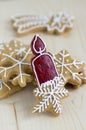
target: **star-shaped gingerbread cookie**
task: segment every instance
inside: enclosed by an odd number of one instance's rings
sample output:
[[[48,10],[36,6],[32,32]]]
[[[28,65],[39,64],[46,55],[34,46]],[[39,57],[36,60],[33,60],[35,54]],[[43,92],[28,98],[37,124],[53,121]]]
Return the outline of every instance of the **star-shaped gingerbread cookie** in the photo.
[[[72,16],[70,16],[66,13],[64,13],[60,12],[60,13],[52,15],[50,20],[48,24],[47,30],[51,33],[56,33],[61,34],[66,31],[70,29],[72,29],[73,25],[74,17]]]
[[[57,115],[61,113],[62,110],[61,105],[61,100],[66,97],[68,96],[68,92],[64,87],[64,83],[60,77],[55,77],[53,81],[52,80],[50,84],[47,82],[43,84],[39,87],[34,90],[34,94],[35,96],[38,100],[37,104],[34,106],[33,113],[36,112],[40,113],[42,112],[49,111],[53,112],[53,114]]]

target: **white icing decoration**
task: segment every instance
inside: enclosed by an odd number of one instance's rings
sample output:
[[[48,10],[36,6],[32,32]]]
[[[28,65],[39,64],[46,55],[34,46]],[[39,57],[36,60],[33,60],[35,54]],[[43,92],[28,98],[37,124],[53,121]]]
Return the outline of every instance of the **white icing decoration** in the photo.
[[[19,45],[15,44],[15,48],[16,47]]]
[[[73,27],[73,22],[74,18],[73,16],[69,16],[67,13],[61,12],[56,15],[55,14],[48,16],[37,16],[33,15],[31,16],[29,15],[25,16],[27,15],[23,16],[18,16],[12,17],[13,25],[14,28],[17,28],[17,32],[20,34],[23,34],[31,31],[34,30],[38,29],[43,30],[45,29],[49,32],[57,32],[61,33],[65,31],[66,28],[70,28],[69,29]]]
[[[37,73],[36,72],[34,62],[42,56],[44,55],[45,56],[49,56],[51,58],[53,65],[54,63],[53,59],[51,55],[43,51],[47,50],[45,49],[45,45],[42,51],[40,47],[38,52],[35,48],[35,43],[37,39],[37,36],[36,36],[33,42],[33,49],[36,53],[40,54],[39,55],[33,58],[32,63],[33,70],[35,74],[37,82],[39,86],[39,87],[34,90],[35,95],[36,97],[40,97],[41,101],[39,101],[39,105],[38,103],[34,108],[33,113],[36,112],[41,112],[45,111],[48,107],[50,105],[52,105],[53,108],[55,113],[61,113],[61,106],[60,99],[61,99],[66,96],[68,95],[68,91],[64,88],[63,89],[64,83],[64,82],[62,78],[63,77],[55,76],[53,80],[50,80],[44,83],[40,84]],[[55,65],[54,64],[55,70],[57,73],[56,69]]]
[[[64,88],[63,89],[64,83],[64,81],[63,83],[60,77],[55,77],[54,79],[44,83],[40,85],[38,89],[37,87],[34,91],[36,97],[40,97],[43,99],[38,103],[40,104],[37,104],[34,108],[33,113],[36,112],[41,112],[45,111],[48,107],[50,105],[52,105],[53,108],[55,113],[61,113],[61,104],[60,100],[68,95],[68,91]]]
[[[59,58],[59,60],[62,60],[62,58]]]
[[[12,50],[12,48],[9,48],[9,50]]]
[[[65,31],[65,29],[69,28],[70,30],[73,26],[74,17],[73,16],[69,16],[67,13],[61,12],[56,15],[55,14],[53,15],[52,16],[52,21],[51,26],[48,27],[48,29],[50,32],[54,32],[55,31],[61,33]]]
[[[24,44],[20,43],[21,46]]]
[[[65,74],[67,74],[67,71],[65,71]]]
[[[21,79],[21,84],[23,81],[23,77],[24,75],[27,76],[31,76],[29,74],[25,74],[22,72],[22,65],[30,65],[30,63],[26,63],[24,62],[25,58],[29,55],[27,54],[30,54],[30,50],[28,50],[28,51],[22,60],[20,61],[14,58],[7,54],[3,54],[4,56],[16,62],[15,63],[15,64],[9,67],[4,68],[4,66],[2,71],[0,71],[0,73],[4,72],[4,77],[8,76],[7,75],[6,71],[13,68],[17,66],[19,67],[19,75],[17,76],[15,76],[17,77],[12,80],[15,80],[19,78]],[[1,68],[1,67],[0,66],[0,68]]]
[[[13,51],[8,54],[3,53],[1,54],[5,57],[1,59],[0,62],[2,62],[6,60],[7,58],[14,62],[15,63],[11,66],[7,67],[0,66],[0,70],[1,68],[0,73],[0,74],[3,73],[5,78],[7,75],[7,70],[13,69],[13,68],[18,66],[19,70],[19,74],[14,78],[11,80],[15,80],[20,78],[21,84],[23,81],[23,76],[28,76],[29,78],[30,75],[23,72],[22,70],[22,66],[25,65],[30,66],[30,63],[25,62],[25,60],[30,53],[31,55],[31,50],[30,48],[27,52],[26,49],[25,47],[18,49],[14,49]],[[13,56],[15,53],[20,56],[24,53],[24,57],[23,58],[18,60],[13,57]],[[1,48],[0,48],[1,51],[3,49]],[[9,47],[8,45],[8,48],[10,51]]]
[[[9,44],[6,44],[6,47],[9,47]]]
[[[72,68],[72,66],[68,66],[71,68]]]
[[[3,84],[7,89],[8,87],[8,90],[11,90],[10,86],[9,86],[4,82],[0,79],[0,92],[3,88]]]
[[[74,60],[73,61],[69,63],[65,63],[64,60],[65,62],[65,58],[70,56],[69,53],[65,54],[65,50],[61,51],[63,52],[57,53],[62,57],[62,61],[61,61],[57,58],[54,56],[53,55],[54,60],[57,64],[56,63],[57,69],[58,71],[58,68],[61,68],[60,76],[66,81],[66,80],[63,73],[64,71],[64,67],[68,73],[69,72],[72,76],[73,79],[75,80],[76,79],[80,81],[80,78],[78,76],[78,72],[74,72],[76,71],[72,72],[74,71],[70,69],[73,65],[77,70],[79,67],[78,65],[81,65],[85,62],[81,61],[82,62]]]
[[[17,49],[14,51],[18,54],[16,55],[21,55],[23,53],[27,54],[26,53],[25,49],[26,50],[25,46],[24,48]]]
[[[37,40],[37,37],[39,37],[41,39],[39,36],[40,35],[36,35],[33,43],[33,49],[35,53],[42,55],[42,53],[46,50],[46,46],[44,41],[42,39],[44,46],[43,50],[40,49],[40,47],[38,52],[35,48],[35,44]]]
[[[86,81],[86,75],[83,73],[79,73],[78,75],[82,80]]]
[[[66,59],[66,62],[69,62],[69,59]]]

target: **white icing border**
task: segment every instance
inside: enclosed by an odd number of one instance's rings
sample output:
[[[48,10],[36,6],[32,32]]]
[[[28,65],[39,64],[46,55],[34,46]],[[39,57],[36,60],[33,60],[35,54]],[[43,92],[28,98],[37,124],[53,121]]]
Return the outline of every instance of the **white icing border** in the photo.
[[[37,33],[35,36],[35,38],[33,42],[33,46],[32,47],[35,53],[40,54],[42,54],[42,52],[46,51],[46,47],[45,43]],[[35,44],[37,40],[38,37],[41,41],[42,41],[44,45],[44,49],[39,51],[36,51],[35,46]]]

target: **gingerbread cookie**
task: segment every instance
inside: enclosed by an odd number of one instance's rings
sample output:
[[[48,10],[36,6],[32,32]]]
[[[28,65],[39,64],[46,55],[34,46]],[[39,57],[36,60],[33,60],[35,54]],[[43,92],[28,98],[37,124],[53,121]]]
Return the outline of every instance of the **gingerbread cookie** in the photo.
[[[32,52],[33,52],[35,56],[32,60],[32,65],[33,71],[35,75],[37,82],[38,86],[34,91],[34,93],[38,100],[37,104],[34,108],[33,113],[35,112],[39,112],[39,113],[41,112],[50,111],[54,113],[55,115],[59,115],[57,114],[61,113],[61,101],[64,97],[68,96],[68,92],[64,87],[64,83],[60,76],[59,75],[56,69],[52,56],[48,53],[46,51],[45,45],[44,43],[39,36],[35,36],[32,41],[31,46]]]
[[[67,30],[71,29],[73,26],[74,17],[73,16],[69,16],[67,13],[61,12],[60,13],[47,16],[40,16],[30,15],[18,16],[12,17],[13,27],[17,32],[18,35],[26,34],[32,32],[38,31],[42,31],[44,30],[48,32],[49,33],[53,33],[51,34],[56,33],[61,34]]]
[[[32,57],[32,55],[30,47],[27,46],[29,45],[24,45],[24,44],[18,41],[13,40],[11,41],[7,44],[6,43],[0,44],[0,77],[4,82],[8,82],[10,80],[12,84],[16,86],[17,85],[19,85],[21,87],[25,87],[27,82],[31,82],[33,78],[32,73],[30,61]]]
[[[62,78],[65,84],[68,83],[69,83],[77,87],[79,86],[84,82],[86,82],[86,78],[84,72],[84,65],[85,65],[83,61],[76,60],[72,58],[67,50],[63,50],[61,51],[55,55],[53,56],[55,64],[57,68],[58,72]]]

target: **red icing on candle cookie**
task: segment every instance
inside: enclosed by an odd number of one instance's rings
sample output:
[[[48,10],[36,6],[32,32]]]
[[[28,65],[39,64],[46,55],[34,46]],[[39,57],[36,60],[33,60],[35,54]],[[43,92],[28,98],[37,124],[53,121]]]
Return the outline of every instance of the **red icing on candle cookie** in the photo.
[[[35,36],[32,41],[31,45],[32,51],[35,55],[35,56],[32,60],[32,64],[33,70],[35,74],[38,84],[41,85],[41,84],[46,82],[50,80],[51,80],[55,79],[53,78],[59,75],[57,74],[55,66],[52,58],[50,54],[46,52],[45,44],[44,43],[40,38],[41,37]]]

